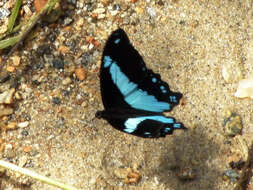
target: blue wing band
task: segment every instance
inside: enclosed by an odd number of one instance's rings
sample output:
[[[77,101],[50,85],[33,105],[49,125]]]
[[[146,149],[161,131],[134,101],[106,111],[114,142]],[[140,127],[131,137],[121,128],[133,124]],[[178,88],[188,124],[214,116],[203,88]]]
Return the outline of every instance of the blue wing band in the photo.
[[[156,96],[148,95],[146,91],[139,89],[138,88],[137,84],[134,83],[129,81],[128,77],[123,73],[117,63],[111,60],[110,56],[104,56],[104,67],[107,68],[109,67],[110,75],[111,73],[112,80],[117,87],[123,95],[126,102],[134,108],[153,112],[162,112],[165,110],[170,110],[170,104],[166,102],[162,102],[157,100],[155,97]]]

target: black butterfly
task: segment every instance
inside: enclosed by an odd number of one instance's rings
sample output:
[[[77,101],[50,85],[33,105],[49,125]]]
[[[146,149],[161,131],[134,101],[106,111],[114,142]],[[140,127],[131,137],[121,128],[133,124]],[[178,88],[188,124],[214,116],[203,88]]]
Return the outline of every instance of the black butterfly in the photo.
[[[142,58],[135,48],[131,44],[124,30],[118,29],[111,34],[107,41],[103,51],[102,60],[100,71],[100,80],[102,100],[105,108],[105,111],[99,111],[96,113],[96,117],[105,119],[115,128],[126,133],[146,138],[153,138],[164,137],[168,134],[172,134],[174,129],[186,129],[182,123],[177,123],[174,118],[164,116],[161,112],[170,111],[173,107],[177,105],[182,97],[181,93],[171,91],[167,83],[161,80],[160,75],[155,73],[147,68]]]

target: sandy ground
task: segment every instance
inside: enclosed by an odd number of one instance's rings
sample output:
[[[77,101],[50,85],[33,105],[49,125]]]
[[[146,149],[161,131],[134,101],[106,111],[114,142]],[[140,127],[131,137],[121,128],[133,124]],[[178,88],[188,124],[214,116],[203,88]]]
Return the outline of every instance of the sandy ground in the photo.
[[[66,17],[60,19],[56,26],[40,26],[38,35],[15,53],[21,57],[21,63],[12,74],[19,82],[15,90],[23,96],[19,101],[17,97],[11,107],[15,110],[13,114],[3,119],[3,123],[29,121],[29,125],[24,128],[19,127],[14,130],[3,130],[0,137],[5,144],[0,157],[4,160],[18,164],[22,162],[24,167],[83,189],[123,189],[212,190],[221,190],[236,189],[244,178],[249,185],[247,189],[251,190],[251,175],[244,176],[247,170],[247,163],[251,162],[247,147],[251,146],[253,129],[252,116],[252,99],[238,99],[234,95],[240,79],[248,77],[253,71],[253,5],[252,1],[194,1],[167,0],[151,1],[138,1],[134,3],[129,1],[89,1],[89,4],[80,0],[67,18],[73,19],[68,28],[62,24]],[[184,131],[176,131],[173,135],[158,139],[144,139],[125,134],[112,128],[107,122],[94,118],[96,111],[103,109],[100,94],[98,73],[103,46],[109,34],[119,26],[127,32],[132,43],[143,57],[148,67],[161,74],[163,80],[169,83],[172,90],[183,92],[185,104],[175,107],[172,112],[167,113],[183,123],[190,130]],[[16,175],[12,172],[7,172],[1,177],[0,189],[31,190],[52,190],[57,188]],[[228,109],[241,116],[243,127],[242,133],[234,137],[227,137],[224,128],[224,114]],[[246,162],[243,169],[232,170],[239,175],[240,180],[224,176],[224,172],[232,169],[228,163],[241,160]],[[139,182],[129,184],[124,182],[130,172],[142,177]],[[81,81],[76,78],[74,70],[80,67],[85,69],[86,79]],[[57,58],[64,60],[64,69],[58,69],[50,63]],[[0,84],[2,91],[8,89],[13,81],[9,80]],[[38,50],[41,45],[46,45],[52,49],[40,55]],[[231,78],[226,81],[221,74],[225,66]],[[60,54],[59,45],[70,47],[68,52]],[[120,9],[115,16],[110,10],[115,3]],[[106,9],[96,14],[92,14],[98,7]],[[50,41],[50,35],[55,35],[57,39]],[[7,65],[4,66],[1,72],[6,72]],[[69,83],[63,83],[67,78],[71,79]],[[87,60],[82,63],[82,57]],[[9,60],[8,65],[13,64]]]

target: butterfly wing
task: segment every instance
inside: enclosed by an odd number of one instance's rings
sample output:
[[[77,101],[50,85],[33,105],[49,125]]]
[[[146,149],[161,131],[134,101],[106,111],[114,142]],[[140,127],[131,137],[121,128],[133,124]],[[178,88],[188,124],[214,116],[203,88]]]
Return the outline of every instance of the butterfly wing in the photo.
[[[165,137],[165,136],[173,133],[174,129],[187,129],[182,125],[184,124],[176,122],[174,118],[168,117],[166,117],[162,115],[151,115],[141,111],[138,115],[129,112],[126,110],[114,110],[113,112],[109,111],[103,111],[99,112],[99,117],[101,117],[105,119],[115,128],[126,133],[145,138],[154,138]]]
[[[142,58],[135,48],[131,44],[126,34],[121,28],[112,33],[106,43],[102,58],[102,63],[100,73],[100,79],[102,99],[105,109],[120,108],[128,108],[143,110],[153,112],[159,112],[170,111],[174,106],[178,104],[182,96],[182,93],[176,93],[171,91],[167,83],[161,80],[160,75],[155,73],[147,68]]]

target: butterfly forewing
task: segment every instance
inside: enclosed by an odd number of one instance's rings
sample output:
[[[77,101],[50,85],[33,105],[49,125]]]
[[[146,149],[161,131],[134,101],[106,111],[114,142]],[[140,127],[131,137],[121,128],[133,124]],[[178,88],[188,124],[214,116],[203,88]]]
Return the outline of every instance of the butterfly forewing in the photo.
[[[118,29],[111,34],[105,46],[102,58],[102,62],[100,75],[102,96],[104,105],[107,108],[123,107],[130,108],[139,109],[147,111],[158,112],[170,111],[174,106],[178,104],[182,94],[172,92],[169,87],[168,84],[161,80],[160,75],[155,73],[147,68],[141,56],[130,43],[128,37],[122,29]],[[108,88],[109,86],[113,88]]]

